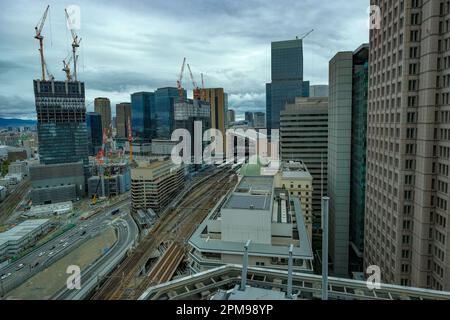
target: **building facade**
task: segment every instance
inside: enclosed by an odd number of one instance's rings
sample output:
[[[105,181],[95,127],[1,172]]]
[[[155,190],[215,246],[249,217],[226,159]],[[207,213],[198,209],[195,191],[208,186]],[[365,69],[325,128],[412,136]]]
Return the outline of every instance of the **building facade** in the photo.
[[[141,209],[145,211],[151,209],[158,213],[165,209],[166,207],[184,187],[184,170],[182,166],[174,165],[170,159],[152,160],[149,162],[140,162],[137,168],[132,168],[131,173],[131,212],[134,213]]]
[[[448,54],[450,30],[448,26],[449,6],[443,1],[395,1],[379,0],[370,3],[381,8],[380,29],[370,30],[369,93],[368,104],[366,212],[364,266],[377,265],[381,268],[382,280],[388,283],[450,291],[449,201],[450,197],[448,192],[450,157],[448,134],[450,130],[450,93],[448,73],[450,69]]]
[[[233,109],[229,109],[227,113],[228,120],[228,124],[229,126],[236,121],[236,117],[235,110]]]
[[[156,127],[156,131],[153,138],[160,139],[170,139],[174,128],[174,107],[176,102],[180,101],[180,98],[178,89],[174,87],[168,87],[164,88],[160,88],[155,91],[155,105],[156,107],[154,115],[152,114],[151,126]],[[186,101],[185,95],[182,100]]]
[[[208,88],[206,89],[201,89],[200,92],[202,100],[210,103],[211,107],[211,128],[217,129],[222,132],[223,137],[225,137],[227,126],[228,102],[228,97],[227,93],[225,93],[223,88]]]
[[[108,132],[112,129],[111,124],[112,115],[111,112],[111,104],[109,99],[107,98],[100,97],[94,99],[94,111],[99,114],[101,115],[102,127],[103,129],[107,129],[109,131]]]
[[[268,130],[280,128],[280,112],[284,110],[286,103],[293,103],[296,97],[309,97],[309,82],[303,80],[303,49],[302,40],[296,39],[292,40],[275,42],[271,42],[271,83],[266,84],[266,118]]]
[[[154,113],[155,107],[155,94],[152,92],[139,92],[131,95],[131,104],[132,108],[131,115],[131,122],[133,139],[134,139],[140,142],[150,142],[153,137],[154,139],[154,129],[151,128],[151,118]]]
[[[100,114],[95,112],[90,112],[86,114],[86,122],[88,133],[88,147],[89,155],[92,156],[96,155],[100,151],[102,147],[103,139],[103,134],[102,119]]]
[[[49,164],[70,163],[83,161],[84,165],[88,167],[88,143],[86,122],[85,91],[84,82],[44,81],[34,80],[34,88],[37,116],[37,125],[39,145],[39,155],[41,164]]]
[[[364,150],[358,150],[358,154],[365,151],[365,144],[360,139],[364,137],[353,138],[354,134],[364,134],[365,130],[360,127],[365,127],[366,121],[361,118],[362,123],[354,124],[359,126],[357,132],[353,132],[353,110],[362,107],[353,103],[353,90],[354,86],[361,90],[364,97],[364,89],[367,93],[367,88],[361,88],[361,84],[355,82],[360,79],[355,76],[363,67],[367,71],[368,61],[368,45],[364,45],[353,52],[349,51],[337,53],[329,63],[329,86],[328,131],[328,194],[330,198],[329,207],[329,228],[330,234],[329,241],[330,255],[332,262],[332,274],[343,277],[349,276],[349,267],[351,199],[351,186],[365,186],[365,180],[359,172],[365,168],[364,158],[355,164],[364,167],[352,168],[352,142],[359,142],[355,147]],[[360,225],[356,225],[356,221],[353,219],[354,227],[358,227],[359,233],[364,227],[364,210],[360,203],[358,208],[353,208],[353,214],[358,215]],[[357,176],[352,176],[352,171],[356,172]],[[361,201],[361,196],[354,201]],[[359,191],[353,190],[356,196]],[[360,178],[363,181],[355,181]]]
[[[253,112],[245,112],[245,120],[248,124],[248,125],[252,127],[254,124],[254,116]]]
[[[29,171],[32,187],[30,195],[33,205],[49,204],[70,201],[76,201],[85,196],[85,178],[82,161],[77,163],[73,163],[49,165],[36,165],[30,166]]]
[[[254,112],[254,117],[253,126],[258,129],[262,129],[266,128],[266,116],[264,112]]]
[[[131,112],[132,108],[131,103],[121,103],[116,105],[116,136],[119,138],[128,138],[129,130],[129,123],[131,126]]]
[[[312,201],[313,215],[313,227],[315,230],[320,229],[321,213],[321,199],[323,195],[327,195],[327,164],[328,142],[328,98],[297,98],[294,104],[288,104],[285,110],[281,112],[280,121],[280,145],[281,159],[284,161],[301,161],[305,164],[313,178],[313,197]]]
[[[327,85],[311,85],[310,87],[309,96],[312,97],[328,97],[329,90],[329,86]]]

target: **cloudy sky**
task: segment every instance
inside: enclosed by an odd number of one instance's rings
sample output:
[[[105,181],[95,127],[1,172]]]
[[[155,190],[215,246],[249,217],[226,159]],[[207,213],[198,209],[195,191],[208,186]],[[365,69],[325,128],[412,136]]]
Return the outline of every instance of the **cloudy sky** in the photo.
[[[229,105],[240,114],[246,111],[265,110],[265,83],[270,81],[270,41],[292,39],[311,30],[315,30],[304,42],[304,78],[314,84],[326,84],[328,76],[328,62],[336,52],[355,49],[362,43],[368,41],[367,20],[368,0],[175,0],[121,1],[117,0],[75,1],[70,2],[60,1],[2,0],[0,14],[0,117],[35,118],[32,80],[40,76],[38,44],[34,37],[34,28],[43,14],[46,5],[50,3],[50,11],[43,31],[46,61],[52,74],[58,79],[64,80],[62,61],[70,51],[71,36],[66,27],[64,9],[67,5],[78,5],[81,12],[81,29],[76,32],[82,37],[79,62],[79,79],[86,82],[87,109],[93,110],[93,99],[101,95],[110,98],[113,106],[117,103],[130,100],[130,93],[143,90],[151,90],[165,86],[175,86],[183,57],[187,57],[197,81],[200,82],[200,73],[204,73],[206,87],[224,87],[229,94]],[[184,87],[191,91],[189,76],[185,73]]]

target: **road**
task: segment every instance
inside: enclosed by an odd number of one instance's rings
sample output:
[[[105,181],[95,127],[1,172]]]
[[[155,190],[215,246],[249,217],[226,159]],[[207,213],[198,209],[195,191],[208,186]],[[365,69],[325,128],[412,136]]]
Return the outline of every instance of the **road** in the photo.
[[[70,252],[89,239],[103,232],[110,224],[115,217],[111,217],[111,211],[118,209],[129,208],[130,204],[130,200],[126,200],[113,205],[104,209],[96,215],[88,220],[82,221],[77,221],[75,227],[31,252],[27,255],[8,265],[0,270],[0,276],[7,276],[0,281],[0,297],[2,297],[9,291],[24,283],[28,279],[39,272],[43,270]]]
[[[106,255],[103,256],[90,267],[83,270],[81,270],[81,290],[70,290],[64,288],[54,296],[54,299],[63,300],[80,300],[87,296],[95,287],[101,278],[105,276],[120,262],[131,248],[135,245],[135,241],[139,233],[138,228],[134,221],[129,214],[123,213],[120,217],[113,220],[112,223],[117,231],[118,240]]]

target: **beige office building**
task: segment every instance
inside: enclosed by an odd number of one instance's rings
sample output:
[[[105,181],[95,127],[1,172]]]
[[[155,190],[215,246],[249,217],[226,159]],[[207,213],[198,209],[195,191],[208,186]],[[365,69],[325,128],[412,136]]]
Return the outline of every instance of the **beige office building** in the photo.
[[[111,130],[111,107],[110,100],[107,98],[98,97],[100,98],[95,98],[94,103],[94,110],[95,112],[100,114],[101,115],[102,125],[103,130],[107,128],[109,130]]]
[[[450,30],[449,23],[450,7],[446,1],[404,0],[370,1],[381,8],[380,29],[370,31],[369,81],[366,208],[364,266],[377,265],[381,268],[382,280],[386,282],[442,290],[450,290],[449,200],[450,134]]]
[[[136,213],[140,209],[152,209],[157,213],[161,212],[176,196],[184,188],[184,169],[182,166],[173,164],[172,160],[163,158],[158,160],[143,161],[138,163],[138,167],[131,170],[131,202],[132,213]]]
[[[128,123],[129,121],[131,126],[131,103],[121,103],[116,105],[116,126],[117,134],[116,132],[117,137],[122,138],[127,138],[128,136]]]
[[[223,88],[206,88],[200,90],[200,95],[201,99],[205,101],[210,102],[211,106],[211,128],[220,130],[224,138],[224,149],[226,145],[225,136],[228,123],[228,97],[227,93],[225,93]]]
[[[313,194],[312,207],[314,220],[313,222],[316,226],[320,224],[321,206],[321,199],[322,195],[327,195],[327,170],[328,136],[328,98],[314,97],[309,98],[296,98],[294,104],[286,104],[285,110],[280,113],[280,143],[281,159],[284,161],[300,161],[305,164],[313,178]]]

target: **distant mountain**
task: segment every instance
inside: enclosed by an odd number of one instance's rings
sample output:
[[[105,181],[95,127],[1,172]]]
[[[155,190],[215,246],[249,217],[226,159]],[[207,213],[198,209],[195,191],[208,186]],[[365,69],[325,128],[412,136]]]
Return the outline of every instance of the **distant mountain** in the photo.
[[[32,126],[36,125],[36,121],[34,120],[28,120],[16,119],[12,119],[0,118],[0,127],[13,127]]]

